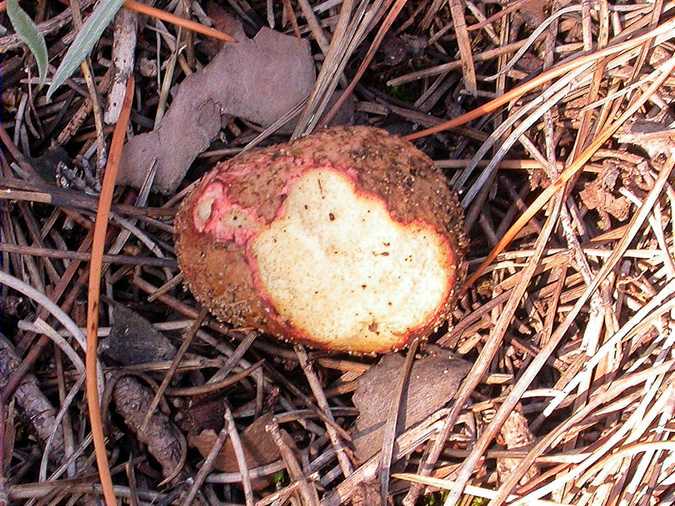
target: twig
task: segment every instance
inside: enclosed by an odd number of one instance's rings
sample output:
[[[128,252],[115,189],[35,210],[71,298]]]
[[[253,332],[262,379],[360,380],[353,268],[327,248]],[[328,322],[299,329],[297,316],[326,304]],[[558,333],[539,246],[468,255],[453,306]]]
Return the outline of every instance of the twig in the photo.
[[[133,0],[125,0],[124,8],[171,23],[181,27],[227,43],[237,42],[234,38],[227,34],[218,30],[184,18],[179,17],[173,14],[160,9],[155,8]]]
[[[96,175],[97,180],[100,180],[101,174],[106,163],[106,146],[104,138],[103,123],[103,115],[91,69],[91,63],[88,56],[80,63],[80,68],[86,84],[89,94],[89,99],[91,103],[93,112],[96,135],[97,154]],[[82,19],[79,0],[69,0],[71,9],[73,16],[73,25],[77,33],[80,30],[82,25]]]
[[[249,471],[241,441],[235,423],[231,410],[226,401],[225,404],[225,426],[230,437],[237,462],[242,478],[242,484],[243,484],[246,506],[253,506],[254,501]]]
[[[191,506],[196,497],[208,474],[212,469],[216,459],[220,452],[228,436],[228,431],[226,426],[221,429],[208,454],[194,479],[194,481],[189,491],[181,503],[184,506]]]
[[[228,387],[239,382],[250,375],[262,366],[263,362],[262,359],[251,366],[240,372],[217,382],[191,387],[168,389],[166,389],[166,395],[171,396],[194,396],[208,394]]]
[[[296,345],[295,350],[302,368],[306,376],[311,389],[322,412],[329,420],[334,421],[333,417],[324,392],[318,379],[309,362],[306,351],[302,345]],[[326,425],[326,429],[329,435],[332,444],[337,454],[338,459],[342,472],[345,477],[349,476],[353,470],[351,463],[345,451],[344,446],[337,433],[332,425]]]
[[[477,96],[477,88],[476,77],[470,41],[468,35],[464,14],[464,4],[459,0],[449,0],[450,9],[460,54],[465,87],[469,95]]]
[[[410,379],[410,375],[419,344],[419,339],[415,338],[410,345],[404,364],[399,374],[398,382],[392,398],[386,423],[383,432],[380,467],[380,492],[382,504],[387,504],[389,495],[389,487],[391,467],[401,410],[401,402],[403,398],[403,393]],[[407,409],[404,405],[403,409],[404,413]]]
[[[303,474],[302,469],[295,456],[289,443],[290,437],[284,430],[279,428],[275,419],[266,428],[272,437],[277,446],[288,471],[290,478],[299,483],[300,492],[306,505],[309,506],[319,506],[319,499],[315,487],[311,485]]]
[[[108,506],[113,506],[117,504],[116,498],[112,483],[105,445],[99,402],[97,379],[97,336],[99,313],[99,304],[102,261],[109,215],[118,168],[127,127],[130,117],[134,86],[134,80],[131,76],[127,82],[127,88],[122,111],[114,132],[101,192],[94,231],[90,269],[88,297],[86,364],[86,389],[89,415],[99,473],[105,499]]]
[[[138,24],[138,14],[128,9],[123,9],[117,13],[114,22],[114,34],[112,51],[113,75],[113,84],[107,98],[107,105],[104,117],[105,122],[109,125],[113,124],[118,120],[125,90],[124,85],[128,77],[133,71],[135,59],[134,54],[136,47]]]
[[[177,368],[188,349],[194,337],[204,321],[208,313],[208,309],[202,308],[190,328],[186,333],[179,349],[173,359],[171,367],[166,373],[150,404],[147,409],[145,417],[140,429],[141,432],[146,432],[148,424],[163,395],[174,375]]]
[[[410,141],[441,132],[450,128],[459,126],[495,110],[513,100],[559,76],[579,66],[616,53],[635,47],[646,40],[665,34],[665,41],[675,36],[672,32],[675,27],[675,19],[671,19],[654,29],[631,40],[615,44],[581,57],[576,58],[570,61],[552,68],[536,77],[530,81],[514,88],[505,94],[462,115],[433,127],[403,137]]]
[[[3,251],[25,255],[30,255],[48,258],[67,259],[74,259],[88,261],[92,258],[90,253],[74,251],[68,251],[28,246],[19,246],[7,243],[0,243],[0,251]],[[160,267],[165,267],[175,269],[177,266],[177,261],[170,259],[149,257],[122,255],[111,255],[105,254],[102,259],[103,263],[127,265],[144,265]]]

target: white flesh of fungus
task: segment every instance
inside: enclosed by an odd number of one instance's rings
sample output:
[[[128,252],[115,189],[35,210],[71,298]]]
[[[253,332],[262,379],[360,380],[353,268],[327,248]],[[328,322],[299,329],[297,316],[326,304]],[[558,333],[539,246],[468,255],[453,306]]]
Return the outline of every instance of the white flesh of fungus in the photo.
[[[447,265],[451,254],[449,245],[430,227],[415,223],[405,225],[393,221],[380,198],[357,192],[351,179],[343,173],[328,169],[317,169],[306,173],[293,183],[280,216],[254,238],[250,245],[258,270],[258,280],[281,318],[317,341],[337,346],[343,343],[348,349],[354,340],[365,340],[385,346],[397,343],[413,329],[427,323],[445,303],[452,273]]]

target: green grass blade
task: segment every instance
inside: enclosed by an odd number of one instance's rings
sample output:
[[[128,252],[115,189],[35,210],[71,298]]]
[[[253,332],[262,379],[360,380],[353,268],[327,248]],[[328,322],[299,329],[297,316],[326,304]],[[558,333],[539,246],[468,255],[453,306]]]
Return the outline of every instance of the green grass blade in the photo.
[[[124,2],[124,0],[102,0],[96,7],[93,12],[82,26],[76,37],[53,76],[52,82],[47,92],[47,99],[49,100],[54,92],[70,77],[89,54],[105,29],[112,20]]]
[[[8,16],[13,27],[19,37],[27,46],[35,58],[37,64],[40,81],[42,85],[46,77],[48,54],[44,37],[39,31],[36,25],[24,10],[19,5],[17,0],[7,0],[6,7]]]

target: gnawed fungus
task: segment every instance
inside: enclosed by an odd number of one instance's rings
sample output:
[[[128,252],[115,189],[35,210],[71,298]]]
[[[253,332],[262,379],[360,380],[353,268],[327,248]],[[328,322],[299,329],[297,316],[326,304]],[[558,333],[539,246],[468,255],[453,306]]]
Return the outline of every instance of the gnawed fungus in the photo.
[[[402,348],[415,336],[425,337],[444,322],[452,306],[454,289],[462,276],[462,258],[465,245],[461,209],[442,172],[435,168],[431,160],[409,143],[382,130],[368,127],[329,128],[296,141],[250,152],[217,165],[183,202],[175,221],[177,256],[187,282],[197,300],[223,321],[238,326],[252,327],[280,338],[328,350],[361,353],[385,352]]]

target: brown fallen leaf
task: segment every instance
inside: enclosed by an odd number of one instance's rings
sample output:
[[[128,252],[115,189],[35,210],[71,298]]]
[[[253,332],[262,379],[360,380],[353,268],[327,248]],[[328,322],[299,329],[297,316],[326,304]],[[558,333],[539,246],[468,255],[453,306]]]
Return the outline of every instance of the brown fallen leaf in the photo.
[[[241,33],[237,43],[224,45],[212,61],[201,70],[187,77],[179,86],[171,105],[156,130],[133,137],[124,148],[119,177],[120,184],[140,187],[154,160],[157,159],[157,172],[153,188],[160,192],[169,193],[175,191],[198,154],[206,149],[219,132],[223,115],[236,116],[267,127],[288,112],[311,92],[315,81],[315,68],[308,41],[279,33],[264,26],[251,40]]]
[[[406,430],[418,423],[447,403],[455,394],[460,383],[471,367],[471,363],[453,357],[451,353],[440,348],[434,347],[434,352],[414,362],[407,387],[404,392],[401,407],[400,422],[401,430]],[[363,462],[381,450],[384,427],[390,411],[392,388],[404,363],[405,358],[395,352],[386,355],[358,379],[358,386],[353,398],[353,402],[360,412],[352,436],[357,461]]]
[[[101,342],[101,350],[104,355],[122,365],[132,365],[157,361],[171,360],[175,356],[176,350],[171,341],[153,327],[150,322],[122,304],[112,303],[114,322],[109,336]]]
[[[240,434],[240,438],[244,451],[246,462],[249,469],[272,463],[280,458],[277,446],[265,428],[272,420],[273,416],[271,413],[259,417]],[[214,463],[214,468],[224,472],[237,472],[239,469],[231,440],[228,438]],[[207,429],[198,434],[188,436],[188,443],[194,447],[205,457],[207,456],[217,438],[217,432],[211,429]]]

